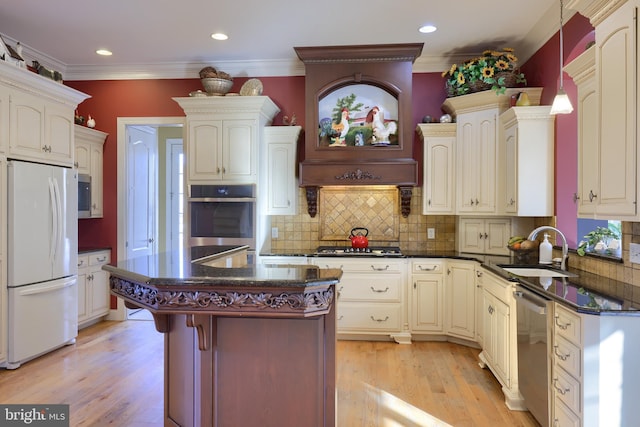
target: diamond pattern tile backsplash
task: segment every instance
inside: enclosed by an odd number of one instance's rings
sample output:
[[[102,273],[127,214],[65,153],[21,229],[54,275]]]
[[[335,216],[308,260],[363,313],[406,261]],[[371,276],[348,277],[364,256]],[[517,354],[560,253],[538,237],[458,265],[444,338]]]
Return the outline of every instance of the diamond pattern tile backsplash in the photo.
[[[319,202],[320,221],[319,234],[319,240],[341,240],[350,235],[351,230],[355,227],[362,227],[368,229],[368,238],[372,240],[397,242],[399,238],[399,204],[398,190],[394,188],[379,189],[368,187],[352,187],[347,191],[343,188],[326,187],[320,189]]]
[[[387,246],[400,246],[404,251],[419,250],[455,251],[456,217],[451,215],[422,215],[422,189],[414,186],[411,204],[411,213],[406,219],[401,216],[398,188],[391,186],[378,186],[368,187],[352,186],[350,187],[324,187],[320,189],[318,213],[313,219],[308,214],[304,189],[299,189],[298,208],[298,215],[271,216],[271,227],[278,227],[278,238],[271,238],[272,249],[278,251],[312,252],[319,246],[334,245],[338,246],[351,244],[348,237],[352,228],[358,226],[366,227],[369,231],[370,245]],[[435,239],[427,239],[427,228],[435,228]]]

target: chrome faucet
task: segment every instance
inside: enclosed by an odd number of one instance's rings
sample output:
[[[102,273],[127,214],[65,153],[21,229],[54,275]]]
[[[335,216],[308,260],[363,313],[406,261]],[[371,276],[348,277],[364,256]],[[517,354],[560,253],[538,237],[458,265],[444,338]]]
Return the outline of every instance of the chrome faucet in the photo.
[[[528,237],[528,240],[535,240],[537,235],[540,231],[547,230],[553,231],[561,237],[563,242],[562,251],[561,270],[567,270],[568,246],[566,238],[562,232],[556,228],[551,226],[540,226],[532,231]]]

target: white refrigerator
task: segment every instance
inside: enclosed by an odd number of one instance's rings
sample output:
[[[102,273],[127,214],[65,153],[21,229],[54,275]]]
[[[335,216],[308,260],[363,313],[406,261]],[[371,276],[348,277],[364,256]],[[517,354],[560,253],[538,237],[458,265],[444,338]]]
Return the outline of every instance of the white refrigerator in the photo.
[[[74,343],[77,332],[78,291],[77,286],[77,171],[70,168],[12,160],[8,164],[8,254],[8,359],[7,368],[14,369],[24,362],[68,343]]]

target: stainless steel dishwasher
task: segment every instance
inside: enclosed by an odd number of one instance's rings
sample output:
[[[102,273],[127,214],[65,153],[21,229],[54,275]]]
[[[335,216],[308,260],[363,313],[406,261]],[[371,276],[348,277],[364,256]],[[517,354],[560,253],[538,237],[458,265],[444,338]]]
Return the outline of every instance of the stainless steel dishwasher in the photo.
[[[516,299],[517,315],[517,326],[518,376],[519,388],[528,409],[542,427],[549,427],[549,350],[548,345],[551,341],[550,314],[552,309],[551,301],[521,286],[516,286],[514,293]],[[541,278],[542,281],[548,278]]]

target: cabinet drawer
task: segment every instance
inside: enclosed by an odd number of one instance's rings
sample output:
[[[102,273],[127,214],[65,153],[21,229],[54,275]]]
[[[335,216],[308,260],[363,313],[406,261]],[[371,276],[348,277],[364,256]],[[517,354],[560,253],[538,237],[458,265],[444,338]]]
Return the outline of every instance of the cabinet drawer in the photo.
[[[559,335],[556,334],[553,351],[553,356],[556,366],[559,366],[577,379],[581,379],[581,359],[582,361],[581,349]]]
[[[77,261],[77,265],[78,269],[80,269],[87,268],[89,265],[89,256],[85,254],[86,255],[78,255]]]
[[[339,331],[397,331],[401,329],[402,318],[401,314],[402,310],[400,304],[378,304],[338,303],[337,318],[337,326]]]
[[[388,273],[396,273],[402,271],[403,267],[403,263],[396,260],[375,259],[369,258],[366,260],[360,260],[332,259],[324,258],[322,259],[318,259],[315,264],[322,268],[337,268],[341,269],[345,272],[365,272]]]
[[[554,327],[555,333],[563,337],[580,347],[582,343],[581,324],[581,319],[579,315],[563,307],[559,304],[555,304],[554,321]]]
[[[422,260],[418,261],[412,261],[412,273],[432,273],[441,274],[443,271],[443,262],[439,260]]]
[[[581,427],[581,419],[575,414],[565,405],[564,405],[560,399],[556,398],[554,401],[554,421],[550,424],[554,427]]]
[[[570,410],[577,414],[580,414],[582,409],[581,404],[581,396],[580,383],[565,371],[561,368],[557,367],[554,370],[551,386],[552,391],[555,398],[560,400],[567,405]]]
[[[110,261],[110,252],[106,251],[102,252],[97,252],[89,254],[89,265],[93,266],[96,265],[108,264]]]
[[[401,274],[396,277],[387,275],[379,275],[367,273],[344,279],[337,285],[340,301],[378,301],[401,302],[402,288]]]

